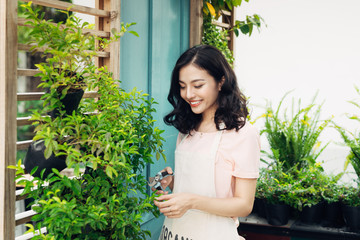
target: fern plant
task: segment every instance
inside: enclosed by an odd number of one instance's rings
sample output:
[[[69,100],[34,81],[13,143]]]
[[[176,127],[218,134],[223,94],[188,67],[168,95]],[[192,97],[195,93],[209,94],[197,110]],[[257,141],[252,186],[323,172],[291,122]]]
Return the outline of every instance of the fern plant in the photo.
[[[261,133],[261,134],[266,133],[267,138],[270,145],[271,149],[278,151],[279,156],[279,160],[282,164],[285,172],[295,166],[298,169],[308,166],[311,162],[313,165],[318,157],[328,144],[320,148],[321,144],[318,139],[323,130],[327,127],[330,122],[330,119],[322,121],[319,120],[321,108],[321,105],[315,105],[316,95],[309,106],[303,107],[301,105],[301,99],[299,99],[297,109],[295,107],[294,99],[292,103],[291,115],[289,116],[286,108],[281,116],[281,108],[285,99],[289,93],[287,93],[282,98],[277,108],[274,110],[271,104],[267,107],[265,117],[265,126]],[[276,158],[273,153],[266,153],[270,158],[275,160]]]
[[[335,128],[337,129],[341,136],[346,146],[350,148],[350,152],[345,163],[345,168],[346,170],[348,164],[352,165],[358,178],[359,181],[360,179],[360,131],[358,132],[352,132],[347,130],[342,127],[335,124]],[[360,115],[354,114],[348,116],[349,118],[350,119],[356,121],[360,123]],[[350,103],[360,110],[360,99],[356,100],[348,102]],[[359,88],[355,86],[355,90],[360,97],[360,90]]]

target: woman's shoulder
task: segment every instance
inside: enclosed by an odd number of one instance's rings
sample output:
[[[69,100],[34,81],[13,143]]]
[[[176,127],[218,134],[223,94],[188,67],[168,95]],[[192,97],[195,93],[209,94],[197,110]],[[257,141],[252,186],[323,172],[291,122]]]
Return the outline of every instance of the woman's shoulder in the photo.
[[[243,127],[238,130],[234,129],[229,130],[225,130],[225,134],[230,136],[237,137],[257,136],[259,136],[259,130],[253,125],[247,121],[246,121]]]
[[[248,122],[246,122],[244,126],[236,132],[236,129],[228,130],[224,130],[221,140],[220,147],[220,151],[226,154],[234,154],[238,157],[239,153],[245,154],[246,152],[257,151],[261,149],[260,135],[258,130],[255,126]]]
[[[235,130],[237,129],[225,130],[223,133],[222,139],[221,141],[222,145],[226,145],[227,147],[226,148],[237,145],[242,144],[245,142],[252,143],[257,145],[260,146],[260,137],[259,130],[255,126],[248,122],[246,122],[244,126],[237,131]]]

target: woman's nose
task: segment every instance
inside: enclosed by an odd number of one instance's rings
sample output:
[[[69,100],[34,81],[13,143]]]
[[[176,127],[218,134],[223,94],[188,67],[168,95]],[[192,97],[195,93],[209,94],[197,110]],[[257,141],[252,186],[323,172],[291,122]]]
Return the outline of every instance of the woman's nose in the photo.
[[[186,95],[187,99],[192,99],[194,96],[194,92],[192,88],[190,87],[189,86],[186,90]]]

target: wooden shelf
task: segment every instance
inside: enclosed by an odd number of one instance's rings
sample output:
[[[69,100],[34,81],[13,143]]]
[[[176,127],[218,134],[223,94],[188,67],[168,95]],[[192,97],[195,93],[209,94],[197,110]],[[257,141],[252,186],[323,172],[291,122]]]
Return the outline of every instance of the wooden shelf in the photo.
[[[249,240],[260,240],[275,239],[280,240],[290,239],[294,237],[308,238],[313,240],[318,239],[331,240],[348,239],[346,240],[355,239],[360,239],[360,233],[352,232],[347,230],[345,226],[337,228],[324,227],[319,224],[310,224],[312,225],[305,224],[296,219],[290,219],[287,225],[280,226],[276,226],[268,224],[266,219],[258,216],[257,214],[252,214],[245,218],[239,218],[240,224],[238,228],[239,233],[247,235]]]

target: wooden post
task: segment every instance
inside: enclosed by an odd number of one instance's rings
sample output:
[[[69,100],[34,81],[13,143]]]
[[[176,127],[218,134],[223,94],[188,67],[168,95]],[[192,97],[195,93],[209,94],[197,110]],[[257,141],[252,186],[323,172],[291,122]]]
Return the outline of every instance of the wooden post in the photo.
[[[17,7],[17,1],[11,0],[0,0],[0,87],[0,179],[0,211],[1,215],[0,220],[0,239],[9,240],[15,239],[15,192],[14,171],[6,167],[10,165],[15,165],[16,159],[16,124],[17,100],[16,96],[17,90]]]
[[[201,44],[203,28],[203,0],[190,0],[190,36],[189,43],[190,47],[192,47],[196,45]]]
[[[107,10],[111,13],[109,18],[100,17],[96,17],[96,29],[104,31],[110,31],[114,28],[116,32],[119,32],[121,25],[120,18],[121,0],[96,0],[95,7],[96,8],[104,10]],[[108,66],[108,70],[113,73],[113,79],[120,79],[120,42],[118,41],[110,44],[109,49],[106,50],[110,52],[110,57],[106,58],[98,58],[98,63],[97,61],[98,66],[104,66],[104,65]]]

